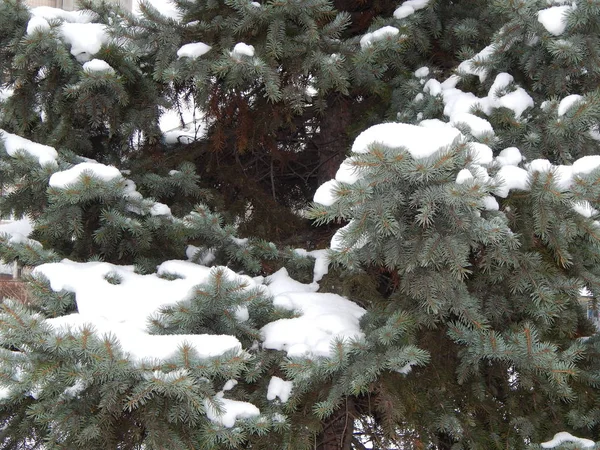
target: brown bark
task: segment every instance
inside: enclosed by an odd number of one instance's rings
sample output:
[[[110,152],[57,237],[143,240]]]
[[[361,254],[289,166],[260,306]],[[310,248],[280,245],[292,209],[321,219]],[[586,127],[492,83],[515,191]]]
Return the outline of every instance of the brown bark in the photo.
[[[325,421],[322,433],[318,436],[317,441],[316,450],[351,450],[354,430],[354,409],[352,399],[348,398],[345,403],[328,418]]]
[[[345,158],[346,153],[349,152],[350,140],[348,133],[349,128],[352,123],[352,101],[349,97],[335,93],[329,95],[327,99],[328,107],[320,121],[320,130],[317,142],[319,157],[318,183],[319,185],[335,177],[336,172],[342,162]]]

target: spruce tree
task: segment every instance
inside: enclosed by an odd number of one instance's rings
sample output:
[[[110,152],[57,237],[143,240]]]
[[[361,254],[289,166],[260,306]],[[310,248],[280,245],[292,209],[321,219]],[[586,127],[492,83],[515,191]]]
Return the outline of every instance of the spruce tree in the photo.
[[[324,1],[177,0],[170,16],[146,2],[136,16],[104,3],[82,2],[80,12],[28,8],[19,0],[1,0],[0,7],[0,214],[7,219],[27,218],[33,226],[30,234],[5,233],[0,236],[1,259],[36,268],[27,280],[32,300],[4,299],[0,307],[0,440],[3,448],[185,449],[260,448],[339,450],[371,448],[489,449],[494,448],[593,448],[599,424],[598,374],[600,343],[578,300],[582,288],[600,296],[598,213],[600,176],[598,68],[599,4],[591,0],[549,4],[544,1]],[[179,115],[181,126],[164,134],[159,121],[170,110]],[[192,122],[183,110],[194,110]]]

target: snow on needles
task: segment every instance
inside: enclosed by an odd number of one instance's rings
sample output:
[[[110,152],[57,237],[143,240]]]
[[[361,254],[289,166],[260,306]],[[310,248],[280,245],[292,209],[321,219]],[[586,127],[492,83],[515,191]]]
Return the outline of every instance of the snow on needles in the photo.
[[[197,42],[193,43],[189,43],[182,46],[177,52],[178,58],[188,57],[187,58],[195,59],[205,54],[211,50],[211,46],[201,42]]]
[[[366,310],[339,295],[318,293],[318,283],[303,284],[291,279],[284,267],[270,277],[264,286],[262,277],[253,278],[237,274],[226,267],[210,268],[187,261],[173,260],[162,263],[154,274],[144,275],[135,273],[133,266],[122,266],[101,262],[78,263],[66,259],[60,262],[40,265],[34,271],[34,276],[42,275],[48,279],[52,290],[74,292],[78,313],[45,320],[58,333],[76,332],[85,329],[95,330],[97,336],[114,338],[133,365],[138,365],[149,360],[153,362],[173,357],[183,345],[193,348],[200,357],[209,358],[232,352],[242,355],[245,353],[240,343],[233,335],[151,335],[146,330],[148,318],[163,306],[172,305],[193,295],[194,287],[209,281],[212,271],[223,270],[227,277],[236,279],[250,288],[260,288],[272,296],[274,306],[296,312],[297,317],[277,320],[261,328],[264,348],[287,351],[288,356],[300,357],[331,356],[331,347],[336,341],[363,338],[358,321]],[[224,392],[233,388],[237,380],[230,380],[214,398],[204,400],[208,419],[225,427],[234,427],[236,420],[260,415],[259,409],[251,403],[224,398]],[[269,400],[288,401],[293,387],[292,382],[272,377],[266,395]],[[148,377],[160,377],[182,375],[148,372]],[[161,278],[166,274],[175,274],[180,278]],[[248,319],[240,314],[238,320]]]
[[[284,309],[301,313],[299,317],[277,320],[266,325],[261,329],[263,336],[263,346],[270,349],[283,350],[291,357],[319,356],[330,357],[332,345],[337,341],[344,341],[360,339],[364,336],[360,330],[359,321],[366,311],[354,303],[336,294],[320,293],[315,292],[318,286],[314,284],[306,285],[291,279],[284,267],[274,274],[268,277],[269,289],[274,295],[274,305]]]
[[[411,15],[416,11],[425,8],[428,4],[430,0],[407,0],[399,7],[395,11],[393,15],[397,19],[402,19],[407,17]]]
[[[362,49],[370,47],[374,42],[381,41],[385,39],[389,39],[399,34],[399,30],[397,28],[390,26],[386,26],[379,29],[369,33],[367,33],[361,38],[360,43]]]
[[[51,187],[63,189],[77,182],[82,176],[89,175],[104,181],[110,181],[118,178],[122,178],[120,171],[115,167],[98,163],[84,162],[85,163],[80,163],[67,170],[54,173],[50,178],[49,185]]]
[[[105,25],[91,22],[96,18],[95,12],[87,11],[65,11],[59,8],[43,7],[38,7],[31,10],[32,17],[30,19],[27,26],[27,34],[30,35],[36,32],[43,32],[50,29],[50,22],[58,20],[63,22],[58,27],[60,37],[71,46],[71,54],[75,56],[79,61],[86,61],[90,59],[90,56],[95,54],[99,51],[101,47],[109,41],[109,37]]]
[[[593,448],[595,445],[594,441],[588,439],[575,437],[569,433],[565,432],[560,432],[555,434],[552,440],[540,444],[542,448],[555,448],[559,446],[564,443],[572,443],[576,445],[581,446],[581,448]]]
[[[566,30],[567,22],[567,15],[569,10],[573,9],[573,6],[567,5],[562,5],[560,6],[555,6],[542,10],[538,12],[538,20],[550,34],[557,36],[561,35]]]
[[[40,144],[10,133],[0,129],[0,140],[3,144],[6,151],[10,156],[15,157],[19,151],[23,152],[38,160],[40,165],[51,164],[56,164],[56,161],[58,154],[55,149],[49,146]]]

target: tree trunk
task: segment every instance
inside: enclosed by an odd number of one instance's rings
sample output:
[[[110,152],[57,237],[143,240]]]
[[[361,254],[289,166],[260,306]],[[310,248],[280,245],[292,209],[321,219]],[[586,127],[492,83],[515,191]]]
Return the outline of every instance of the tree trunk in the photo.
[[[351,450],[352,446],[352,441],[354,430],[354,419],[352,398],[348,398],[345,403],[328,418],[325,420],[322,433],[318,436],[317,441],[316,450]]]
[[[350,98],[336,93],[328,95],[327,100],[328,108],[324,113],[319,125],[320,129],[319,136],[316,142],[319,153],[319,159],[318,182],[319,185],[333,178],[345,156],[349,152],[350,140],[348,134],[349,127],[352,123],[352,102]]]

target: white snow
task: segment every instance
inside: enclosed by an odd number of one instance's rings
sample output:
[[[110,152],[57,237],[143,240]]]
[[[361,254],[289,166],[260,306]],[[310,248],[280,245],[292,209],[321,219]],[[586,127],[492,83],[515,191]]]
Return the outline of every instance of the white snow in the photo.
[[[500,166],[509,165],[517,166],[523,159],[523,158],[519,149],[515,147],[510,147],[501,151],[496,159],[496,161]]]
[[[28,22],[26,32],[27,35],[30,35],[36,32],[43,32],[50,29],[50,26],[48,22],[45,18],[37,16],[33,16]]]
[[[375,42],[381,41],[385,39],[389,39],[399,34],[399,29],[391,26],[386,26],[379,29],[369,33],[367,33],[361,38],[360,43],[362,49],[368,48]]]
[[[228,351],[241,352],[241,345],[235,337],[222,335],[149,335],[146,331],[147,319],[162,306],[172,304],[189,297],[194,286],[208,281],[211,269],[184,261],[168,261],[160,265],[156,274],[145,275],[135,274],[132,266],[121,266],[100,262],[81,263],[64,260],[59,263],[52,263],[40,265],[34,270],[34,274],[41,274],[50,280],[51,288],[57,292],[63,290],[74,292],[78,313],[45,321],[56,329],[72,329],[77,330],[89,324],[101,335],[112,335],[117,338],[122,348],[134,363],[150,358],[163,359],[173,355],[177,349],[186,343],[194,347],[201,357],[218,356]],[[159,274],[174,273],[184,277],[171,280],[160,278]],[[120,280],[119,285],[107,282],[106,276],[111,276]],[[254,283],[247,276],[248,283]]]
[[[33,142],[14,134],[12,134],[0,129],[0,140],[2,140],[7,153],[11,156],[15,157],[18,151],[22,151],[37,159],[40,165],[51,164],[56,164],[56,161],[58,154],[54,148],[49,146]]]
[[[214,401],[218,403],[223,411],[220,413],[207,401],[204,403],[208,419],[225,427],[230,428],[234,426],[237,419],[249,418],[260,415],[259,409],[253,404],[246,402],[223,398],[223,393],[218,393],[214,400]]]
[[[0,233],[5,233],[12,236],[17,236],[18,240],[21,237],[26,238],[33,230],[33,224],[29,218],[26,217],[19,220],[4,220],[0,221]]]
[[[273,376],[270,381],[268,386],[267,399],[271,401],[276,400],[274,399],[279,398],[281,402],[286,403],[288,400],[291,394],[293,386],[293,382],[284,380],[278,377]]]
[[[369,148],[374,145],[379,144],[392,148],[404,147],[414,159],[426,158],[430,156],[440,149],[451,145],[455,140],[461,136],[460,131],[455,128],[450,126],[437,128],[436,133],[432,133],[425,127],[401,123],[386,123],[373,126],[362,132],[355,140],[352,147],[353,153],[365,153],[369,152]]]
[[[595,442],[588,439],[580,438],[574,436],[569,433],[565,432],[560,432],[555,434],[552,440],[540,444],[542,448],[554,448],[566,442],[573,443],[582,447],[583,448],[591,448],[595,446]]]
[[[501,167],[496,176],[497,180],[504,183],[494,192],[498,197],[506,198],[510,190],[516,189],[521,190],[528,190],[528,172],[521,168],[507,165]]]
[[[472,136],[479,137],[485,134],[489,134],[494,135],[494,131],[492,126],[487,120],[466,112],[460,112],[462,113],[455,114],[451,116],[450,124],[454,125],[461,124],[465,125],[470,129]]]
[[[482,50],[472,58],[464,61],[460,64],[457,69],[459,73],[469,74],[478,76],[481,82],[485,81],[486,77],[487,79],[488,70],[476,64],[482,62],[489,58],[489,57],[495,50],[494,45],[489,45]]]
[[[251,57],[255,56],[255,51],[254,46],[239,42],[241,43],[236,44],[230,54],[234,59],[241,59],[242,56]]]
[[[492,163],[493,159],[493,152],[490,147],[484,144],[475,142],[471,142],[468,144],[473,156],[473,162],[482,165],[487,165]]]
[[[109,36],[105,25],[97,23],[68,23],[66,22],[61,25],[60,32],[65,42],[71,46],[71,54],[77,57],[81,60],[89,59],[89,55],[93,55],[97,53],[103,45],[109,42]]]
[[[177,52],[178,59],[179,58],[185,57],[194,59],[199,57],[205,54],[210,51],[212,47],[204,43],[200,42],[196,42],[194,43],[189,43],[182,46]]]
[[[485,210],[499,210],[499,205],[497,200],[492,196],[487,196],[482,199],[482,204]]]
[[[489,115],[494,108],[505,107],[512,110],[518,119],[526,109],[534,106],[533,98],[523,89],[517,86],[513,91],[499,95],[499,93],[509,85],[514,80],[511,75],[504,73],[500,73],[496,77],[486,97],[479,98],[470,92],[464,92],[455,87],[458,80],[455,76],[448,78],[444,83],[440,83],[436,80],[432,79],[428,80],[424,87],[424,92],[428,92],[432,95],[442,95],[444,103],[444,115],[448,117],[452,120],[456,117],[465,113],[471,113],[473,109],[477,108]]]
[[[97,72],[102,72],[115,73],[115,71],[106,61],[98,59],[92,59],[92,60],[85,62],[82,67],[84,72],[88,73]]]
[[[313,292],[314,285],[304,285],[304,292],[299,292],[299,283],[288,277],[285,269],[281,269],[269,278],[275,276],[277,281],[279,294],[275,295],[274,300],[275,306],[300,313],[299,317],[278,320],[265,325],[261,330],[263,337],[263,346],[270,349],[283,350],[291,357],[318,356],[331,357],[331,346],[337,340],[359,339],[363,337],[359,324],[360,318],[366,311],[356,304],[336,294],[320,293]],[[272,284],[269,289],[273,291]]]
[[[430,72],[430,69],[427,67],[425,66],[418,69],[414,72],[414,75],[419,78],[423,78],[428,76]]]
[[[171,216],[172,214],[170,208],[166,205],[165,204],[156,202],[151,208],[149,213],[153,216]]]
[[[69,11],[59,8],[55,8],[47,6],[40,6],[31,9],[30,12],[33,17],[42,18],[48,20],[55,20],[59,19],[71,23],[91,23],[97,16],[94,12],[87,10],[81,10]]]
[[[171,1],[167,0],[142,0],[146,3],[150,4],[154,8],[159,11],[162,15],[177,22],[182,20],[182,14],[175,3]],[[133,14],[137,15],[141,15],[141,12],[139,11],[139,7],[137,7],[138,2],[134,2]]]
[[[396,9],[393,14],[396,19],[402,19],[407,17],[411,15],[416,11],[425,8],[429,2],[429,0],[408,0],[403,2],[403,4]]]
[[[438,81],[434,79],[429,79],[425,84],[423,89],[425,93],[429,93],[430,95],[435,96],[440,95],[442,92],[442,86],[439,81]]]
[[[550,34],[557,36],[561,35],[566,30],[567,22],[567,14],[572,7],[569,5],[563,5],[559,6],[555,6],[538,11],[538,20]]]
[[[335,192],[334,192],[338,185],[337,181],[333,180],[329,180],[321,185],[314,194],[313,201],[317,203],[321,204],[325,206],[329,206],[333,204],[337,200]]]
[[[337,171],[335,176],[335,180],[342,183],[352,184],[356,182],[360,178],[359,174],[359,170],[352,164],[353,160],[352,158],[346,158],[342,163]]]
[[[474,178],[470,170],[466,169],[462,169],[457,175],[455,182],[458,184],[464,184],[465,182],[473,180]]]
[[[558,111],[557,112],[558,116],[562,116],[572,107],[583,100],[583,96],[576,94],[572,94],[562,99],[558,107]]]
[[[54,173],[50,178],[49,182],[49,186],[63,189],[79,181],[82,176],[89,175],[104,181],[110,181],[118,178],[122,178],[120,171],[115,167],[102,164],[89,162],[84,162],[76,165],[67,170]]]

